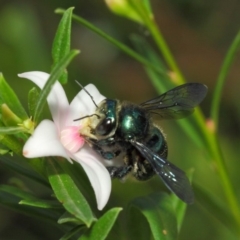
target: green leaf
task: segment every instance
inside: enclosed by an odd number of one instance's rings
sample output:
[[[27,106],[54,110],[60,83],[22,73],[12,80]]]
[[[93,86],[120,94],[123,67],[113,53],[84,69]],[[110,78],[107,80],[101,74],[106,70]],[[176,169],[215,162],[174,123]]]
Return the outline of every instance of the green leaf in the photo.
[[[68,212],[67,211],[65,212],[64,213],[58,220],[58,223],[61,224],[65,223],[70,222],[78,224],[78,225],[82,223],[82,221],[81,221],[74,216]]]
[[[16,127],[0,127],[0,134],[16,134],[22,132],[23,132],[26,130],[21,127],[16,126],[18,127]]]
[[[0,159],[0,162],[9,169],[28,178],[37,182],[40,184],[45,185],[43,186],[49,187],[49,183],[47,182],[35,172],[23,166],[25,165],[19,163],[21,162],[16,160],[16,159],[2,156]]]
[[[218,122],[219,112],[221,97],[222,92],[226,78],[229,72],[231,66],[239,50],[240,44],[240,31],[239,31],[229,49],[222,65],[217,81],[213,96],[211,108],[211,117],[214,122],[215,126],[215,131],[218,127]]]
[[[177,197],[174,193],[171,193],[172,200],[173,204],[173,206],[177,220],[177,225],[178,233],[180,233],[181,228],[184,218],[186,211],[188,205]],[[192,179],[194,171],[192,168],[191,170],[187,172],[187,176],[190,178],[190,182],[192,182]]]
[[[112,209],[111,209],[107,212],[96,222],[94,224],[85,234],[78,239],[81,240],[93,240],[95,239],[100,240],[105,240],[108,234],[112,228],[122,208],[114,208]]]
[[[12,88],[11,88],[5,80],[1,72],[0,75],[0,102],[1,104],[6,103],[8,106],[17,116],[23,120],[27,118],[28,118],[28,116],[25,110],[19,100]]]
[[[145,5],[145,7],[149,13],[149,14],[153,14],[152,13],[151,7],[150,0],[142,0],[144,5]]]
[[[19,204],[31,206],[41,208],[48,208],[46,209],[53,208],[61,208],[61,206],[58,202],[54,201],[50,201],[34,198],[36,199],[26,200],[21,200],[19,203]]]
[[[0,134],[0,140],[1,144],[8,148],[12,151],[18,155],[19,155],[22,157],[23,142],[18,139],[13,135]],[[46,173],[43,159],[35,158],[34,159],[28,160],[25,159],[30,166],[41,175],[45,178]],[[27,137],[23,136],[22,139],[24,139]]]
[[[30,192],[17,187],[6,185],[0,185],[0,191],[9,193],[22,199],[24,199],[19,201],[19,204],[31,206],[41,208],[60,208],[61,206],[58,202],[54,201],[50,201],[39,199],[36,197],[31,193]],[[23,185],[22,187],[24,187]]]
[[[22,199],[25,199],[30,201],[31,200],[35,200],[36,198],[33,194],[28,191],[21,189],[17,187],[6,185],[0,185],[0,191],[3,191],[9,193]]]
[[[53,67],[66,55],[70,52],[71,31],[71,24],[73,7],[68,9],[64,12],[64,13],[62,18],[59,24],[54,40],[52,48],[53,66]],[[67,81],[68,75],[66,68],[65,70],[59,78],[59,82],[63,84],[68,82]]]
[[[71,61],[79,52],[78,50],[73,50],[66,55],[57,63],[53,69],[47,82],[41,92],[34,112],[34,116],[33,118],[35,122],[38,122],[44,106],[46,102],[47,97],[50,92],[52,87],[57,80],[61,75],[64,70],[68,65]]]
[[[10,209],[29,216],[35,218],[44,220],[46,223],[50,223],[56,225],[57,225],[57,220],[60,215],[61,214],[57,211],[53,209],[47,209],[35,208],[18,204],[20,199],[19,197],[8,192],[2,191],[0,189],[0,205],[1,205]],[[62,226],[63,230],[65,227],[66,226]]]
[[[35,87],[34,87],[29,91],[28,96],[28,107],[30,116],[33,116],[34,114],[35,109],[37,104],[37,101],[39,97],[39,92],[37,88]]]
[[[80,235],[86,230],[86,227],[83,225],[79,225],[73,228],[69,231],[62,237],[61,236],[60,240],[65,240],[72,239],[73,236],[77,234]]]
[[[64,172],[63,172],[61,168],[57,162],[52,159],[48,161],[47,167],[47,171],[50,183],[57,198],[63,205],[66,210],[77,218],[84,222],[87,226],[90,226],[95,219],[88,203],[71,178],[72,177]]]
[[[129,206],[128,216],[129,226],[132,222],[132,217],[135,213],[135,211],[139,211],[146,219],[149,225],[153,238],[157,240],[160,239],[173,240],[177,240],[177,223],[175,215],[172,204],[171,198],[169,195],[162,193],[155,193],[147,196],[136,198]],[[139,227],[136,229],[132,228],[130,232],[133,240],[136,234],[140,234]],[[137,226],[141,226],[140,222]],[[141,220],[139,218],[139,223]],[[139,239],[138,237],[134,239]],[[139,238],[142,239],[144,238]]]
[[[154,65],[147,60],[142,57],[141,55],[134,51],[132,49],[118,41],[101,30],[86,20],[74,14],[73,14],[72,18],[92,31],[102,37],[109,42],[124,52],[128,55],[144,65],[146,65],[150,67],[163,74],[160,68],[159,67]],[[63,9],[58,9],[54,12],[62,14],[66,11]]]
[[[234,233],[235,233],[237,237],[239,234],[239,227],[233,216],[230,213],[228,206],[226,206],[226,203],[222,202],[222,199],[221,199],[208,190],[204,188],[197,184],[194,184],[195,194],[197,201],[198,204],[209,213],[218,221],[228,228]]]

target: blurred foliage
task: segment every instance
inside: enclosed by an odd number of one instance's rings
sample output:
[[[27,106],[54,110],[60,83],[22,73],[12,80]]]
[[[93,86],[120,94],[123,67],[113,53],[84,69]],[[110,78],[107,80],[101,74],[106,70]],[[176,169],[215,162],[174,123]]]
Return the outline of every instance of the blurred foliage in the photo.
[[[94,0],[88,1],[79,0],[75,1],[2,1],[0,4],[0,69],[23,103],[27,106],[27,97],[25,93],[32,87],[31,83],[18,78],[17,74],[25,71],[40,70],[49,72],[51,64],[51,46],[60,16],[53,13],[56,8],[75,6],[75,13],[85,18],[108,33],[131,47],[130,34],[141,33],[148,39],[149,35],[145,28],[114,15],[107,9],[103,1]],[[197,1],[183,0],[161,1],[153,0],[152,4],[157,22],[185,76],[190,81],[203,83],[209,86],[209,93],[207,98],[201,105],[205,113],[209,114],[210,99],[225,54],[233,39],[240,27],[240,2],[233,0]],[[142,66],[84,27],[73,23],[72,38],[72,48],[82,50],[80,54],[71,65],[69,69],[69,84],[65,86],[70,100],[78,91],[74,79],[77,79],[84,85],[90,82],[96,84],[104,96],[138,102],[142,102],[157,94],[149,82],[146,74]],[[240,193],[238,185],[240,180],[239,173],[240,114],[239,97],[240,59],[238,57],[232,67],[225,86],[221,101],[219,129],[220,142],[234,186],[240,198]],[[206,157],[202,150],[197,148],[183,132],[174,121],[166,121],[161,123],[168,138],[169,152],[169,159],[183,169],[195,167],[194,179],[211,189],[217,197],[224,198],[218,179],[211,176],[215,166],[207,165]],[[7,239],[32,239],[57,239],[62,235],[57,228],[14,212],[1,207],[0,218],[0,239]],[[231,233],[197,203],[188,208],[179,240],[191,239],[198,240],[206,239],[217,240],[234,239]],[[157,177],[145,183],[139,183],[129,180],[124,183],[114,180],[109,207],[124,207],[135,198],[165,188]],[[0,182],[4,184],[13,182],[14,176],[26,182],[28,188],[34,190],[39,197],[49,198],[49,189],[43,187],[36,183],[17,175],[0,162]],[[119,228],[114,227],[112,235],[120,232]],[[120,216],[120,220],[124,221],[124,217]]]

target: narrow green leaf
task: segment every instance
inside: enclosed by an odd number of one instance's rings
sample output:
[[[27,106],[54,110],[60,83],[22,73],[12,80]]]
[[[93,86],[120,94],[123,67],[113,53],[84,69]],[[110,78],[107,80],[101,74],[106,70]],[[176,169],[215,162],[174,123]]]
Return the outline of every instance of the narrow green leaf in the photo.
[[[0,140],[1,144],[8,148],[14,153],[22,157],[23,142],[18,139],[13,135],[0,134]],[[46,174],[44,163],[44,160],[39,158],[33,158],[35,159],[27,160],[25,159],[30,166],[42,176],[45,178]],[[24,136],[20,138],[26,140],[26,136]]]
[[[11,110],[20,118],[23,120],[27,119],[28,117],[28,116],[25,110],[19,100],[12,88],[11,88],[5,80],[1,72],[0,74],[0,104],[6,103]]]
[[[15,127],[0,127],[0,134],[16,134],[22,132],[26,131],[25,130],[24,128],[17,126]]]
[[[217,81],[213,96],[211,108],[211,117],[214,122],[216,130],[218,127],[218,120],[221,96],[225,81],[231,66],[239,50],[240,44],[240,31],[239,31],[229,49],[222,65]]]
[[[129,208],[129,216],[128,218],[129,222],[129,226],[132,221],[131,219],[131,215],[134,214],[134,211],[139,211],[146,219],[149,224],[153,238],[157,240],[160,239],[173,240],[177,240],[177,223],[174,211],[172,205],[171,197],[169,195],[162,193],[155,193],[147,196],[137,198],[130,203]],[[134,237],[134,232],[132,233]]]
[[[84,222],[87,226],[90,226],[95,219],[91,210],[91,209],[86,200],[73,181],[70,175],[64,173],[60,167],[57,162],[51,159],[48,163],[47,166],[47,171],[50,183],[59,202],[61,202],[66,210],[77,218]]]
[[[80,240],[94,240],[92,239],[102,240],[106,239],[106,238],[113,226],[122,208],[114,208],[112,209],[111,209],[107,212],[96,222],[94,224],[85,234],[78,239]]]
[[[34,116],[33,118],[35,122],[38,122],[44,106],[46,102],[46,99],[51,90],[52,87],[57,80],[61,75],[64,70],[68,65],[71,61],[79,52],[78,50],[73,50],[66,55],[57,63],[53,69],[47,82],[41,92],[34,112]]]
[[[60,213],[55,210],[51,209],[47,209],[35,208],[18,204],[19,200],[20,200],[19,197],[13,195],[7,192],[0,191],[0,205],[1,205],[10,209],[14,211],[16,211],[22,214],[28,215],[28,216],[43,220],[44,220],[44,222],[53,224],[58,226],[57,224],[57,220],[60,215]],[[66,226],[62,226],[63,230],[65,227]]]
[[[50,187],[48,182],[44,180],[45,179],[41,177],[35,172],[30,169],[26,168],[22,163],[21,165],[19,159],[16,160],[16,159],[8,157],[3,156],[0,158],[0,162],[7,168],[22,175],[43,185],[47,187]]]
[[[152,13],[151,7],[150,0],[143,0],[143,4],[144,4],[146,9],[148,10],[149,14],[153,14]]]
[[[226,203],[223,203],[220,198],[215,195],[213,195],[213,193],[197,184],[194,184],[195,194],[197,202],[204,209],[211,214],[211,216],[228,228],[234,233],[235,233],[237,237],[239,234],[239,227],[232,215],[230,213],[228,207],[226,207]]]
[[[26,205],[34,207],[43,208],[49,209],[50,208],[62,208],[60,204],[59,203],[59,202],[54,201],[50,201],[34,198],[36,199],[26,200],[21,200],[19,203],[19,204]]]
[[[31,200],[35,200],[36,198],[33,194],[28,191],[12,186],[6,185],[0,185],[0,191],[9,193],[22,199]]]
[[[181,200],[173,193],[171,193],[172,200],[173,204],[173,206],[177,220],[177,225],[178,233],[180,233],[181,228],[184,218],[186,211],[188,205]],[[192,179],[194,171],[192,168],[191,170],[187,172],[187,176],[190,178],[190,182],[192,182]]]
[[[33,116],[34,114],[35,109],[37,104],[37,101],[39,97],[39,92],[37,88],[35,87],[34,87],[29,91],[28,96],[28,107],[30,116]]]
[[[128,55],[144,65],[148,66],[154,69],[160,73],[165,74],[159,67],[154,65],[147,60],[142,57],[141,55],[134,51],[132,49],[118,41],[101,30],[93,25],[91,23],[84,19],[74,14],[73,14],[72,18],[89,29],[105,39],[106,40],[124,52]],[[58,9],[54,12],[62,14],[66,11],[63,9]]]
[[[58,219],[58,223],[61,224],[63,224],[69,222],[75,223],[79,225],[80,224],[82,224],[82,221],[81,221],[71,214],[69,212],[65,211],[63,215]]]
[[[53,67],[66,55],[70,52],[71,31],[71,24],[73,7],[68,9],[64,12],[64,13],[58,27],[54,40],[52,48],[53,66]],[[66,68],[59,78],[59,82],[63,84],[68,82],[67,81],[68,75]]]
[[[72,240],[72,236],[73,237],[77,234],[78,236],[82,234],[86,229],[85,225],[79,225],[73,228],[69,231],[62,237],[61,236],[60,240],[68,240],[68,239]],[[76,239],[75,237],[74,239]]]

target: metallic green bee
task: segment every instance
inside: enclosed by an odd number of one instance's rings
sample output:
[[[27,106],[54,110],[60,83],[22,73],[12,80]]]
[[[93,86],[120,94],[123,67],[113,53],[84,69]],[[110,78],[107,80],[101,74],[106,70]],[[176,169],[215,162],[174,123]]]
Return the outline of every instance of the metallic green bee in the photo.
[[[97,106],[90,94],[89,94],[97,108],[95,113],[90,116],[85,116],[89,121],[89,131],[83,135],[85,139],[93,149],[105,159],[114,164],[107,168],[112,178],[122,178],[132,171],[135,178],[139,180],[147,180],[156,174],[160,177],[166,186],[182,200],[189,204],[194,202],[194,195],[188,179],[183,171],[168,161],[167,158],[168,149],[166,139],[155,119],[156,116],[159,119],[178,119],[186,116],[192,113],[194,109],[204,98],[207,92],[207,87],[199,83],[188,83],[177,87],[151,100],[145,102],[139,105],[125,101],[105,99]],[[117,162],[122,162],[118,166]]]

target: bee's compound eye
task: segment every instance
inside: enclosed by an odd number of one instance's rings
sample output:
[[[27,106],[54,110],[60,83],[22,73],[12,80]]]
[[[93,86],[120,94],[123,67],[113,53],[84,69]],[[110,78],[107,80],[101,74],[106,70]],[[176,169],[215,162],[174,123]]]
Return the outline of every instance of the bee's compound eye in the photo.
[[[96,128],[96,134],[103,136],[104,136],[110,133],[113,129],[115,125],[112,121],[112,119],[110,118],[106,118],[104,119],[100,122]]]

